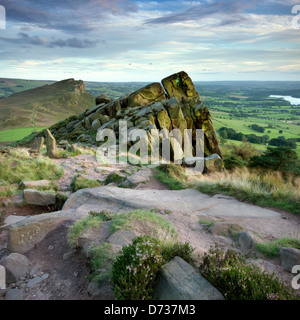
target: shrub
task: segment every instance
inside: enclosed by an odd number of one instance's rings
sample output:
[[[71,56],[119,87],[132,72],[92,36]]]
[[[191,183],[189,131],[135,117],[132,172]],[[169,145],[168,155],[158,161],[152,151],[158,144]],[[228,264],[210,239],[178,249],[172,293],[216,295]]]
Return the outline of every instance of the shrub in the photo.
[[[232,250],[225,251],[217,245],[209,250],[209,252],[204,255],[202,263],[200,266],[200,273],[214,286],[223,294],[226,299],[231,300],[292,300],[297,299],[296,293],[291,288],[286,286],[275,274],[269,274],[260,270],[257,266],[253,265],[247,264],[245,258],[241,256],[236,252]]]
[[[193,260],[192,259],[191,255],[195,249],[190,246],[190,244],[186,242],[187,243],[173,242],[175,243],[170,243],[162,244],[161,249],[161,251],[164,263],[166,263],[170,261],[177,256],[178,256],[187,262],[189,263]]]
[[[156,277],[162,263],[163,259],[162,259],[160,246],[158,240],[150,237],[142,236],[144,237],[138,237],[134,239],[132,244],[128,246],[124,246],[121,254],[112,265],[112,289],[115,295],[118,300],[148,300],[153,299],[153,289]]]
[[[224,165],[227,170],[229,170],[233,169],[237,167],[240,168],[244,167],[248,165],[248,162],[242,159],[235,155],[232,155],[223,159]]]
[[[296,152],[289,147],[278,147],[276,148],[268,147],[267,152],[260,156],[252,156],[250,166],[255,167],[260,167],[268,169],[282,171],[280,172],[287,173],[289,172],[300,175],[300,166],[298,158]]]

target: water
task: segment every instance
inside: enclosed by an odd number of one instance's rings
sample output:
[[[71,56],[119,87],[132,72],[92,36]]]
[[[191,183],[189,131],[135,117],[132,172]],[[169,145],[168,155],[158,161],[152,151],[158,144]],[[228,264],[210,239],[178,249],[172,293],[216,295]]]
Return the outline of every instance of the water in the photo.
[[[300,98],[295,98],[291,96],[287,96],[275,95],[270,95],[271,98],[281,98],[289,102],[293,105],[300,105]]]

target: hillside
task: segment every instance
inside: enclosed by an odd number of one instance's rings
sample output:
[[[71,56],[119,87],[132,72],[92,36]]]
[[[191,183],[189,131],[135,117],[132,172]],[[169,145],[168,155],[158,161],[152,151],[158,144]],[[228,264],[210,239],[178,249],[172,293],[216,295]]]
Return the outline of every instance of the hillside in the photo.
[[[53,84],[54,82],[55,81],[37,80],[18,79],[0,78],[0,98],[3,98],[13,94],[32,89],[48,84]]]
[[[14,94],[6,98],[0,99],[0,126],[1,130],[32,127],[47,127],[72,115],[77,115],[94,105],[94,97],[86,92],[85,84],[81,81],[76,81],[73,79],[68,79],[50,85],[46,85],[33,89]]]

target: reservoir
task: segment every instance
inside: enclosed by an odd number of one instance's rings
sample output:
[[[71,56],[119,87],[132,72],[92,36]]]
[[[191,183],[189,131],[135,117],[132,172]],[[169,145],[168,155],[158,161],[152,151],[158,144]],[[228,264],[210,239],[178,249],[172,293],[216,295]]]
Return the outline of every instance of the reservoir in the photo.
[[[289,102],[293,105],[300,105],[300,98],[295,98],[291,96],[287,96],[275,95],[270,95],[271,98],[281,98]]]

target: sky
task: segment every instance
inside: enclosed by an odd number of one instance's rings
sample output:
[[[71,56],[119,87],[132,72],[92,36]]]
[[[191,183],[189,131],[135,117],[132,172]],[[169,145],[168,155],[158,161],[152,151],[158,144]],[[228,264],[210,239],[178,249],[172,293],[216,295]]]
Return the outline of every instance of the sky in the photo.
[[[265,81],[300,81],[300,0],[242,0],[238,1],[228,0],[179,1],[107,0],[0,0],[0,62],[0,77],[28,79],[57,80],[72,78],[88,81],[110,82],[141,81],[145,82],[158,81],[171,74],[181,71],[186,71],[194,81],[254,80]],[[1,29],[1,19],[5,10],[6,16],[6,29]]]

